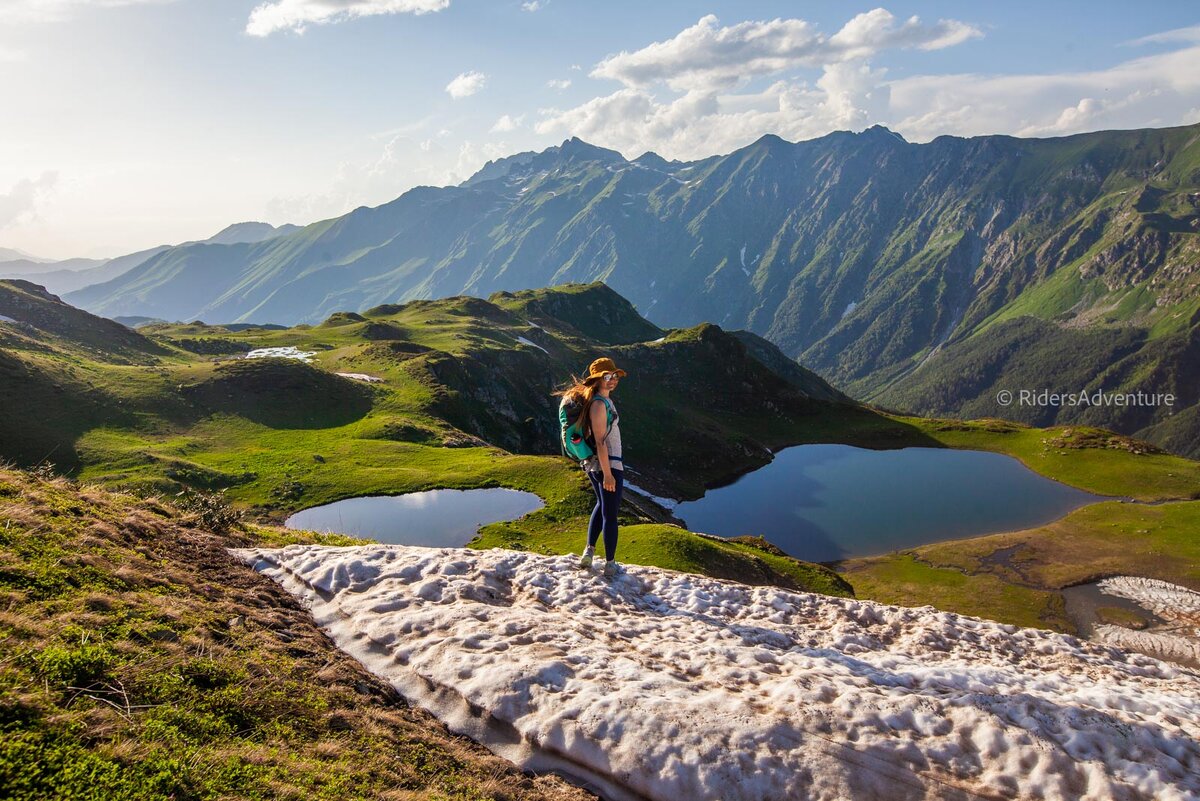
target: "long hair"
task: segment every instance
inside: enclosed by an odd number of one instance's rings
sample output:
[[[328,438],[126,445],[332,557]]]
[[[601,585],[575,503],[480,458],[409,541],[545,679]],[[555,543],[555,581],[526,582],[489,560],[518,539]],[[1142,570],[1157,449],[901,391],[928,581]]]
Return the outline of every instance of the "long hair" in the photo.
[[[601,377],[597,376],[587,379],[581,378],[573,374],[570,381],[563,389],[553,392],[551,396],[560,396],[579,405],[582,410],[578,419],[574,422],[579,424],[583,438],[587,439],[591,434],[590,408],[595,397],[598,393]]]

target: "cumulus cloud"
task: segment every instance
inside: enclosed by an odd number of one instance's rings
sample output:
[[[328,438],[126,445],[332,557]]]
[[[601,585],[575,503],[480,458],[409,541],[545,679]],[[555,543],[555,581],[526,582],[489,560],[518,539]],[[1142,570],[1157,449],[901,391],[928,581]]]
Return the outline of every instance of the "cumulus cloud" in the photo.
[[[507,114],[499,118],[490,130],[494,133],[497,132],[510,132],[517,129],[523,123],[524,115],[519,116],[515,118]]]
[[[569,79],[552,79],[547,82],[547,87],[561,91],[570,87],[573,82]]]
[[[448,7],[450,0],[274,0],[258,5],[251,13],[245,29],[246,33],[253,36],[264,37],[278,31],[291,30],[301,34],[309,24],[323,24],[340,22],[361,17],[405,13],[420,14],[438,12]]]
[[[882,50],[900,48],[938,49],[955,45],[982,34],[976,27],[952,19],[925,26],[916,16],[899,23],[889,11],[881,8],[857,15],[830,37],[804,19],[776,19],[769,21],[749,21],[722,28],[716,15],[707,15],[669,40],[654,43],[633,52],[624,51],[601,61],[590,73],[591,77],[614,79],[631,88],[643,88],[662,82],[677,91],[730,89],[754,77],[773,74],[797,67],[814,67],[869,57]]]
[[[1193,122],[1200,103],[1200,37],[1200,25],[1138,40],[1144,44],[1175,44],[1175,49],[1088,72],[1012,75],[960,74],[926,75],[893,79],[884,67],[874,65],[891,49],[936,49],[962,43],[980,35],[975,26],[947,19],[928,26],[913,18],[901,22],[881,8],[856,16],[829,37],[804,20],[775,20],[722,27],[710,16],[671,39],[602,60],[590,75],[620,82],[623,88],[567,109],[542,109],[534,130],[543,135],[575,135],[634,157],[649,148],[669,158],[691,159],[736,149],[768,132],[797,141],[844,129],[859,130],[875,123],[884,124],[913,141],[926,141],[944,133],[963,136],[996,133],[1030,136],[1067,134],[1096,129],[1178,125]],[[778,78],[764,89],[749,91],[748,81],[774,75]],[[798,69],[816,76],[797,77]]]
[[[51,193],[57,184],[58,176],[56,172],[47,171],[36,179],[23,179],[17,182],[7,194],[0,194],[0,230],[19,223],[36,215],[36,207],[45,197]]]
[[[469,71],[460,74],[447,84],[445,90],[453,99],[460,99],[474,94],[481,90],[486,84],[486,74],[476,71]]]
[[[0,5],[0,23],[10,24],[17,23],[41,23],[58,22],[71,18],[76,12],[90,8],[112,8],[125,6],[159,4],[170,2],[173,0],[1,0]]]

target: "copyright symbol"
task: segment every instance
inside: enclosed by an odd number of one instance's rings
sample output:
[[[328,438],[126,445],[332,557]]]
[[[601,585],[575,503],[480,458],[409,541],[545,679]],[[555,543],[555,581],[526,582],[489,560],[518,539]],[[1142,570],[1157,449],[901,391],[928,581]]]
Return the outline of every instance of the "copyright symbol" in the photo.
[[[998,392],[996,396],[997,402],[1002,406],[1007,406],[1011,404],[1013,400],[1013,395],[1012,391],[1006,389]]]

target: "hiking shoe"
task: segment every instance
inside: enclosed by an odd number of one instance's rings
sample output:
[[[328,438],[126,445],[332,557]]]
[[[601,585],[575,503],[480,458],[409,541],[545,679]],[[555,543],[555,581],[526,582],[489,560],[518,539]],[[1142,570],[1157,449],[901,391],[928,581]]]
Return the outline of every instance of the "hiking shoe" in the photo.
[[[624,571],[615,560],[607,560],[603,569],[603,576],[607,578],[611,578]]]
[[[586,569],[592,567],[594,556],[594,549],[591,547],[586,547],[582,555],[579,564],[579,569]]]

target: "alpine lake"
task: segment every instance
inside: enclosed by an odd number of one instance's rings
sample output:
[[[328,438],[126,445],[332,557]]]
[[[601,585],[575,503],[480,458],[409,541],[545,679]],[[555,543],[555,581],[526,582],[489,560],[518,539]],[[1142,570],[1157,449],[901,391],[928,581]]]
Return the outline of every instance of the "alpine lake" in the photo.
[[[777,452],[770,463],[726,485],[709,489],[700,499],[676,504],[672,512],[691,530],[726,537],[758,534],[800,560],[823,562],[884,553],[925,544],[1035,526],[1057,519],[1079,506],[1106,499],[1041,476],[1009,456],[983,451],[914,447],[889,450],[874,450],[836,444],[812,444],[789,447]],[[483,524],[516,519],[545,505],[535,494],[510,489],[492,488],[467,490],[441,489],[402,495],[355,497],[303,510],[286,519],[287,527],[355,535],[386,543],[438,547],[463,547]]]
[[[760,535],[796,558],[819,562],[874,555],[931,543],[1041,525],[1061,517],[1075,508],[1107,498],[1071,487],[1035,473],[1010,456],[989,452],[940,448],[911,447],[891,450],[874,450],[836,444],[812,444],[788,447],[776,453],[772,462],[721,487],[708,490],[700,499],[678,504],[673,511],[692,530],[721,536]]]

